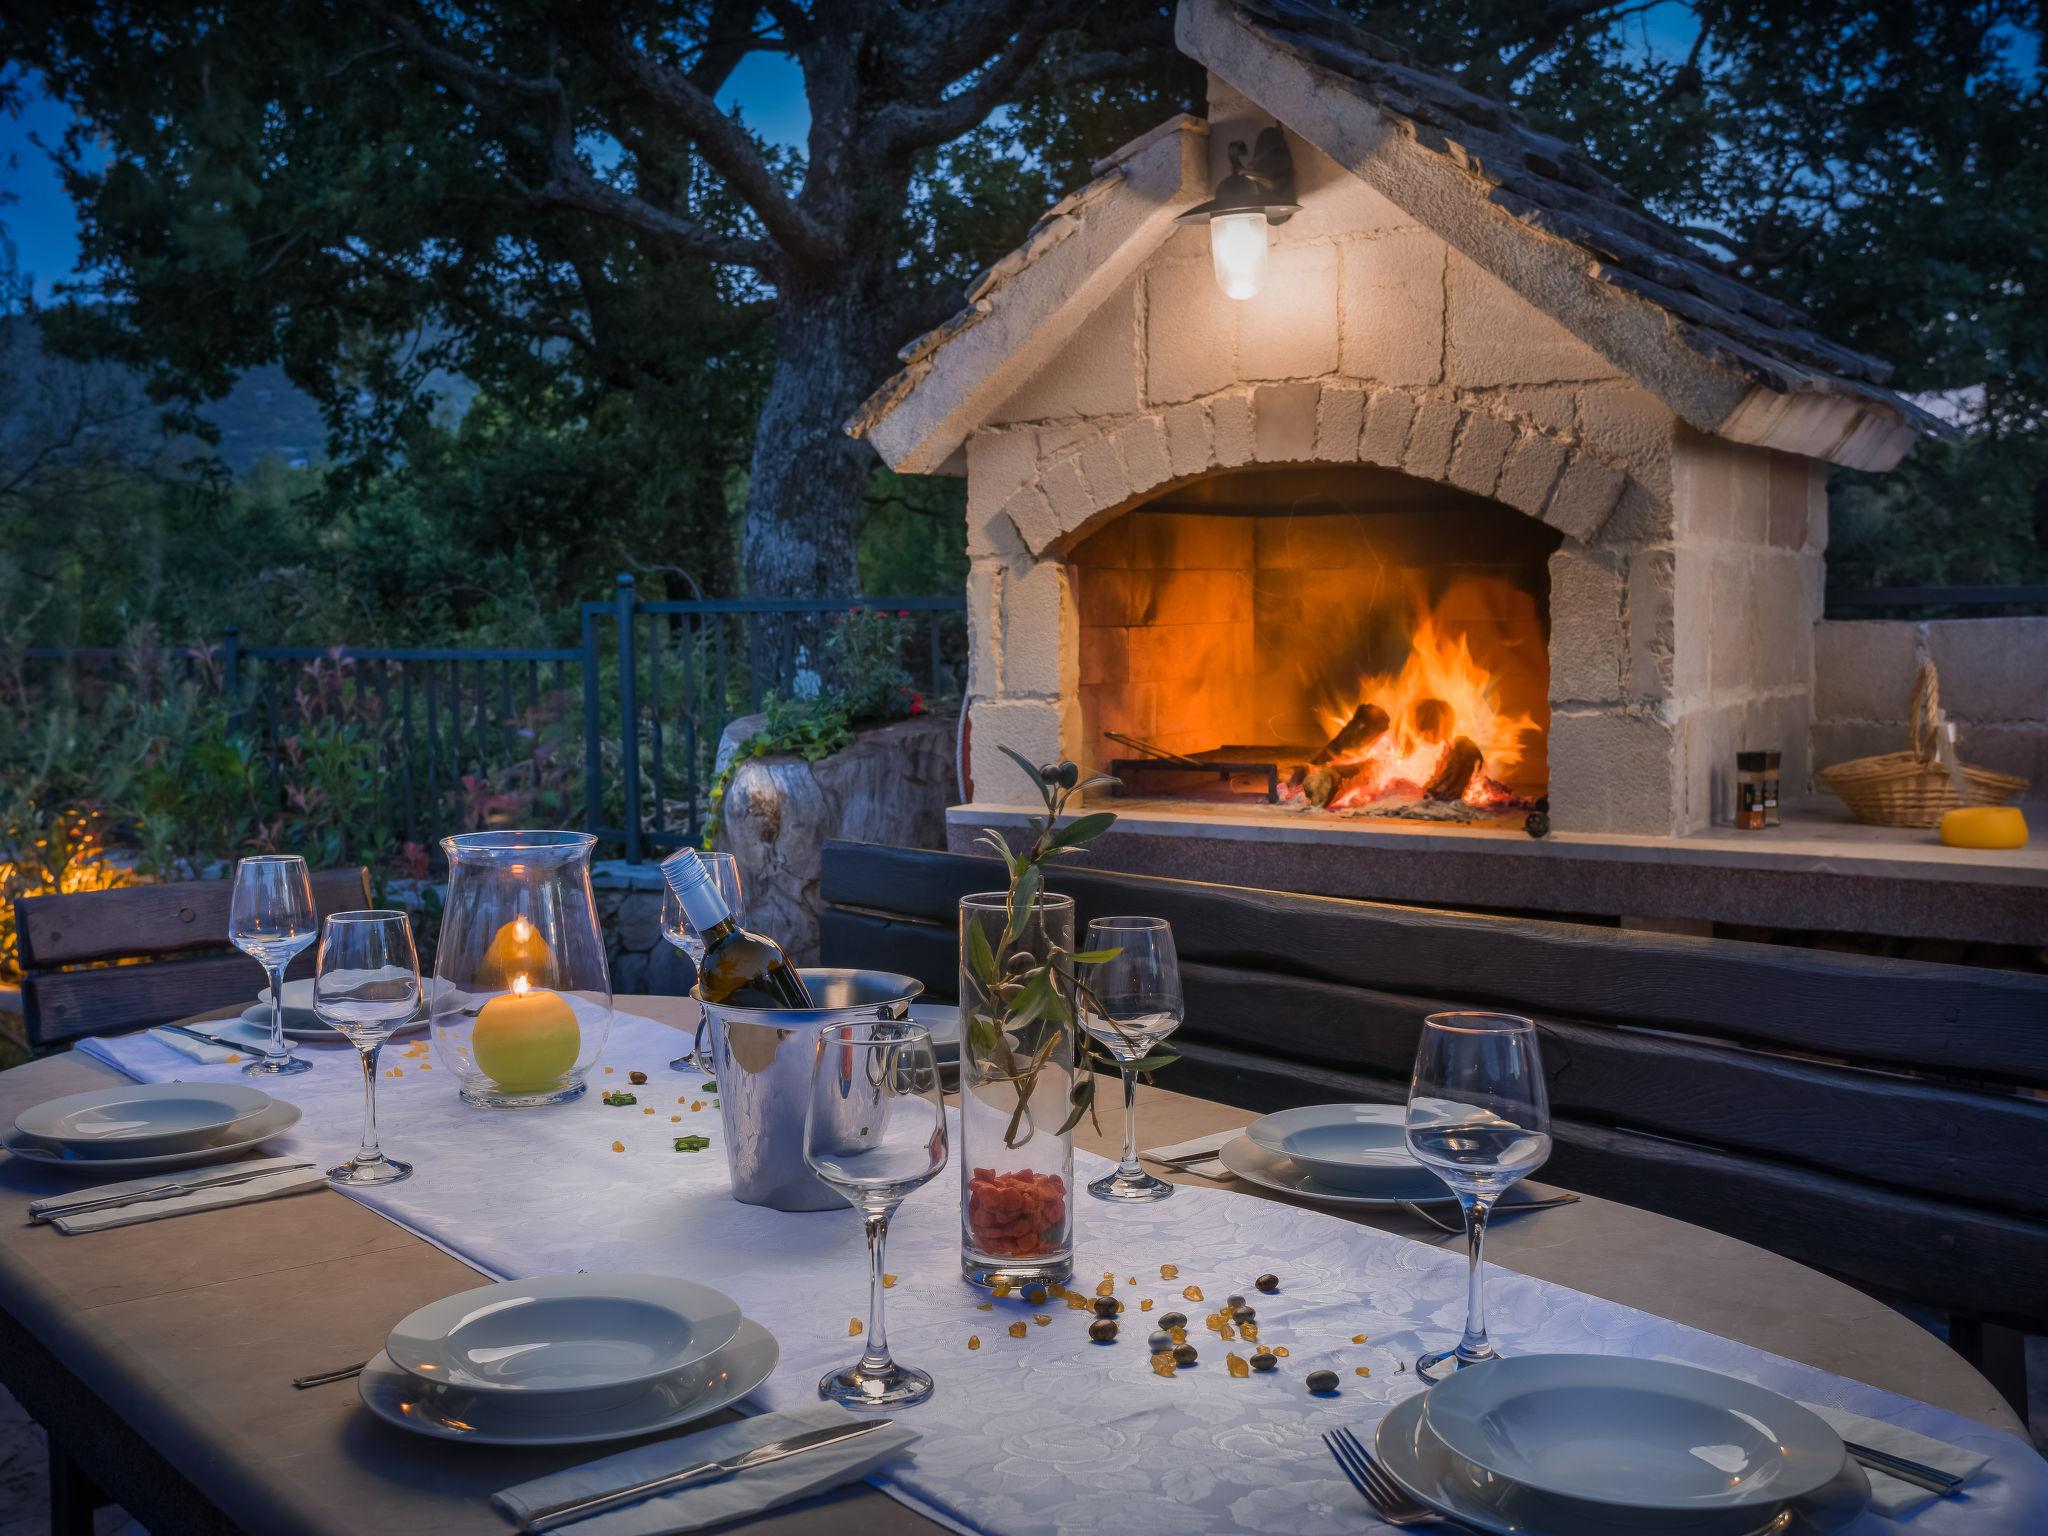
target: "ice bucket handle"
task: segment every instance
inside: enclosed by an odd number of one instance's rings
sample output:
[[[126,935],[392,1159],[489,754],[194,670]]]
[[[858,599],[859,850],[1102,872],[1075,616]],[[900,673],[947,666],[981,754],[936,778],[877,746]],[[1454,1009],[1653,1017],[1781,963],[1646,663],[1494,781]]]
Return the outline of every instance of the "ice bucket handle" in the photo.
[[[696,1072],[705,1077],[714,1077],[715,1073],[704,1054],[704,1032],[710,1016],[709,1008],[699,1000],[700,1013],[693,1035],[693,1043],[685,1058]],[[909,1017],[910,998],[898,998],[876,1004],[874,1010],[877,1020],[897,1022]]]

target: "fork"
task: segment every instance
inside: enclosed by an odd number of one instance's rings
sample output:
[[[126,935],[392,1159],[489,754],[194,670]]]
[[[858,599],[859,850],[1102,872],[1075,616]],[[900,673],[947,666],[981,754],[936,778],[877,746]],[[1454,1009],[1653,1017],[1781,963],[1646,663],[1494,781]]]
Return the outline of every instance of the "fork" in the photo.
[[[1471,1529],[1415,1499],[1404,1490],[1375,1462],[1362,1442],[1347,1428],[1340,1428],[1323,1434],[1325,1444],[1347,1478],[1372,1507],[1376,1515],[1388,1524],[1401,1527],[1430,1523],[1443,1523],[1461,1531]]]

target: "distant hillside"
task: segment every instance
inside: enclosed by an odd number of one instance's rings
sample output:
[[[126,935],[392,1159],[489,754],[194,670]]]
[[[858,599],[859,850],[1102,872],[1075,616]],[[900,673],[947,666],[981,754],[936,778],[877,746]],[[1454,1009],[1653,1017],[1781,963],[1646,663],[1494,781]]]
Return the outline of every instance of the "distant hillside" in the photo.
[[[241,375],[225,397],[206,406],[203,414],[220,429],[219,442],[210,446],[190,440],[176,444],[164,438],[137,379],[121,379],[122,370],[110,364],[94,364],[87,369],[94,387],[121,386],[128,392],[133,406],[121,429],[144,457],[170,448],[181,458],[210,451],[238,478],[265,458],[275,458],[291,467],[319,464],[326,455],[327,428],[316,401],[289,382],[281,365],[266,365]],[[81,366],[44,355],[39,328],[32,317],[16,316],[0,322],[0,366],[17,380],[4,399],[35,398],[43,389],[60,384],[60,375]],[[431,378],[445,419],[459,420],[476,395],[475,386],[461,376],[442,372]],[[0,443],[10,436],[10,423],[0,418]]]

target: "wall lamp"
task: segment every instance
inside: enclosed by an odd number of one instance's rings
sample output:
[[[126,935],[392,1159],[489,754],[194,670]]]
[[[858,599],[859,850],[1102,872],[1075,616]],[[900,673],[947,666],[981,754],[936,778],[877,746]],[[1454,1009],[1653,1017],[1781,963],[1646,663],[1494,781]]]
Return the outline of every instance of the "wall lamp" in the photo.
[[[1244,141],[1232,141],[1228,150],[1232,170],[1219,181],[1212,199],[1179,216],[1176,223],[1209,225],[1213,270],[1218,285],[1229,298],[1243,300],[1255,296],[1263,285],[1268,263],[1269,227],[1283,223],[1296,211],[1294,170],[1284,131],[1276,125],[1262,129],[1249,156]]]

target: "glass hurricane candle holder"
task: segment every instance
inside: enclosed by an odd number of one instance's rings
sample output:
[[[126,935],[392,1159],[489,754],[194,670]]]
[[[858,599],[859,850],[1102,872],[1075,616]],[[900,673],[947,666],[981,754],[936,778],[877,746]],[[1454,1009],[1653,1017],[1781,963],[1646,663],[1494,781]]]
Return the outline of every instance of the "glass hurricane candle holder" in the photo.
[[[558,1103],[579,1095],[607,1039],[613,1006],[608,963],[589,872],[594,836],[567,831],[505,831],[457,835],[441,840],[449,863],[449,884],[436,956],[430,1018],[437,1061],[456,1077],[463,1100],[484,1107],[527,1107]]]

